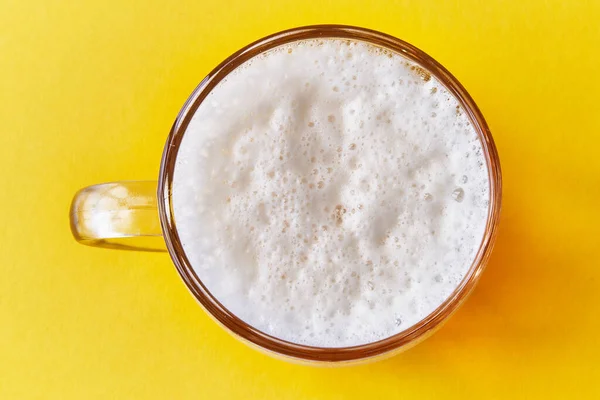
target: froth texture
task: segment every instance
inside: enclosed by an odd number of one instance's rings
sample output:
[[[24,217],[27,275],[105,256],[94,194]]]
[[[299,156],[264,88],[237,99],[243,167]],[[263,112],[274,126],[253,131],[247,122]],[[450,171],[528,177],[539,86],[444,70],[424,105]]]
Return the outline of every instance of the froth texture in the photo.
[[[482,240],[489,204],[488,174],[480,140],[456,100],[432,75],[403,57],[362,42],[327,39],[303,41],[280,47],[245,63],[217,85],[199,107],[187,129],[177,156],[173,185],[174,218],[186,254],[198,276],[217,299],[247,323],[267,333],[291,342],[324,347],[352,346],[380,340],[412,326],[437,308],[457,287],[469,269]]]

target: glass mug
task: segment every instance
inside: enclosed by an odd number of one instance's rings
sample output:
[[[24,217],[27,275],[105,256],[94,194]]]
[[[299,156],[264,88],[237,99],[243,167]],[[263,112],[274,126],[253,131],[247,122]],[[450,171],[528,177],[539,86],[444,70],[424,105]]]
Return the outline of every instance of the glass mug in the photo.
[[[481,112],[463,86],[441,65],[422,51],[403,41],[385,34],[363,28],[335,25],[322,25],[296,28],[271,35],[244,47],[217,66],[194,90],[179,113],[167,139],[163,154],[158,181],[129,181],[100,184],[82,189],[74,197],[70,212],[71,229],[76,240],[81,243],[98,247],[150,251],[165,251],[165,245],[180,275],[190,292],[214,320],[239,339],[269,354],[300,362],[340,364],[371,360],[395,354],[416,344],[432,334],[462,304],[477,282],[490,256],[497,231],[501,201],[501,173],[498,154],[489,129]],[[485,232],[474,261],[463,280],[449,297],[436,309],[421,321],[399,333],[379,341],[351,347],[335,348],[313,347],[284,341],[253,328],[228,310],[211,293],[197,276],[185,254],[179,238],[171,198],[174,168],[179,148],[188,125],[196,110],[211,90],[234,69],[254,56],[281,45],[299,40],[313,38],[337,38],[363,41],[394,51],[415,62],[433,75],[457,98],[480,138],[488,169],[490,201]]]

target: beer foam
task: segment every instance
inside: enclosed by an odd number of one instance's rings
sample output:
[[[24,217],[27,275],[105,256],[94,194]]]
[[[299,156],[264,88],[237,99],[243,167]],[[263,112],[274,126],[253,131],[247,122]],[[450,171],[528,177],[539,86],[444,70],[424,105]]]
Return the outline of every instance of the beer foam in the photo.
[[[216,85],[196,111],[184,135],[176,160],[172,197],[175,222],[187,259],[210,292],[228,309],[253,327],[283,340],[320,347],[347,347],[381,340],[413,326],[442,304],[466,276],[482,241],[489,207],[489,184],[487,167],[478,135],[456,99],[433,75],[402,56],[361,41],[325,39],[299,41],[273,49],[244,63]]]

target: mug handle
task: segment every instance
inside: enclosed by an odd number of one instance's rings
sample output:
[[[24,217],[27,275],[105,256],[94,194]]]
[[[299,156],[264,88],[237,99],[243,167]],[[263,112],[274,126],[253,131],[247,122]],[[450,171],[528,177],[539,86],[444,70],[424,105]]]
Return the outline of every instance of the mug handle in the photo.
[[[157,181],[123,181],[99,184],[87,187],[80,190],[76,193],[71,204],[70,213],[70,225],[74,238],[80,243],[91,246],[116,249],[161,252],[166,251],[166,246],[163,238],[158,211],[157,194]]]

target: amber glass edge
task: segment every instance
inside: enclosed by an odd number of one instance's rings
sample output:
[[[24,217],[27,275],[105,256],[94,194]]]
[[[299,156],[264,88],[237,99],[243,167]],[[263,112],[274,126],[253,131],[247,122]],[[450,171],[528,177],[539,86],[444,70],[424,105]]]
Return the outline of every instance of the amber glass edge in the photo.
[[[274,353],[305,361],[346,362],[380,356],[386,353],[398,351],[429,335],[462,304],[477,282],[490,256],[496,235],[500,212],[502,184],[500,163],[496,147],[487,124],[481,112],[462,84],[444,67],[424,52],[412,45],[389,35],[368,29],[342,25],[315,25],[296,28],[276,33],[256,41],[238,51],[217,66],[194,90],[177,116],[166,143],[160,170],[157,196],[162,229],[169,253],[181,277],[196,299],[211,316],[232,333],[244,340]],[[444,303],[417,324],[404,331],[380,341],[358,346],[341,348],[323,348],[300,345],[273,337],[250,326],[231,313],[211,294],[194,272],[186,256],[177,233],[171,200],[172,182],[177,152],[184,133],[195,111],[212,88],[226,75],[246,60],[268,49],[293,41],[318,37],[362,40],[391,49],[422,65],[429,71],[457,97],[481,136],[490,178],[490,200],[487,225],[480,248],[468,273],[461,283]]]

